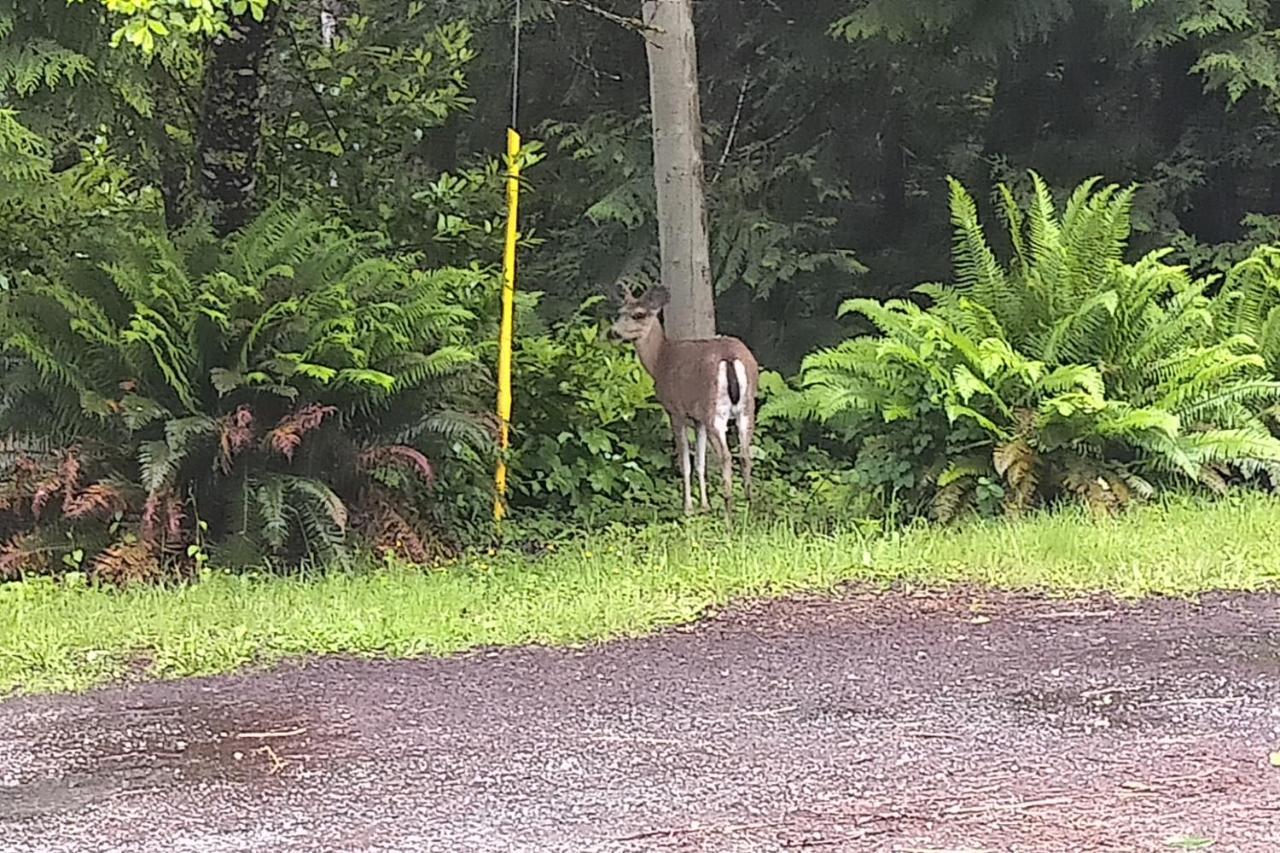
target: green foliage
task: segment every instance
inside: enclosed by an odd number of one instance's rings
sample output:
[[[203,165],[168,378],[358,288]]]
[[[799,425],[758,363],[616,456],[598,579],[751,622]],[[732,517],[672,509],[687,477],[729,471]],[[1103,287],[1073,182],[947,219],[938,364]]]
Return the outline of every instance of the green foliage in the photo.
[[[1063,20],[1071,16],[1074,7],[1070,0],[947,0],[870,0],[835,22],[833,32],[838,36],[853,42],[883,38],[895,43],[910,44],[942,38],[962,39],[981,55],[993,57],[1044,36]]]
[[[766,379],[767,409],[797,416],[767,420],[757,437],[762,493],[776,506],[850,515],[913,512],[931,503],[944,472],[983,442],[989,458],[955,486],[985,509],[1024,502],[1012,447],[1021,435],[1040,455],[1035,502],[1061,491],[1068,457],[1163,485],[1168,470],[1219,486],[1231,460],[1264,462],[1259,413],[1269,414],[1280,355],[1263,244],[1276,242],[1279,159],[1276,14],[1269,0],[998,0],[775,0],[698,6],[704,144],[719,325],[747,340],[766,365],[788,372],[816,347],[800,390]],[[436,493],[397,479],[424,520],[470,537],[488,533],[492,449],[471,411],[490,408],[480,365],[491,363],[495,288],[482,286],[504,236],[502,133],[510,114],[511,6],[494,0],[344,0],[340,4],[164,0],[0,1],[0,299],[12,310],[0,408],[33,448],[26,504],[78,447],[82,489],[104,481],[133,484],[112,542],[135,533],[151,487],[213,465],[214,423],[250,405],[257,451],[235,457],[261,481],[237,487],[260,507],[250,552],[328,550],[335,506],[301,468],[353,428],[355,446],[412,447],[439,464]],[[576,310],[605,281],[659,277],[644,40],[582,7],[533,0],[524,5],[520,114],[549,145],[527,139],[521,231],[521,285],[546,292],[522,312],[513,478],[517,510],[547,509],[576,522],[671,512],[678,482],[666,427],[631,356],[602,344]],[[251,233],[216,247],[200,231],[207,202],[199,155],[219,128],[205,66],[234,16],[271,21],[262,94],[232,106],[261,130],[260,155],[243,174],[279,212],[314,205],[341,218],[360,263],[314,258],[266,272],[227,260]],[[359,321],[393,322],[378,300],[411,312],[409,294],[436,284],[454,309],[448,331],[370,333]],[[854,313],[896,324],[882,339],[843,344],[835,308],[853,297],[875,297]],[[261,447],[275,428],[314,405],[336,409],[302,437],[293,458]],[[900,315],[905,282],[946,279],[948,218],[954,238],[951,284],[921,289],[937,303],[924,319]],[[1006,182],[992,200],[1005,232],[983,229],[976,202],[949,176]],[[1039,412],[1080,394],[1107,412],[1072,413],[1063,427]],[[211,548],[226,547],[226,523],[199,498]],[[347,507],[348,530],[363,523],[351,487],[321,479]],[[418,348],[413,363],[380,363],[373,346]],[[117,552],[120,563],[144,567],[151,557],[138,547]],[[827,355],[880,364],[880,380]],[[1122,177],[1125,187],[1080,181],[1094,173]],[[1059,213],[1051,188],[1079,187]],[[1020,176],[1028,163],[1053,164],[1044,176]],[[400,423],[431,409],[419,434]],[[306,506],[309,529],[286,509]],[[1211,273],[1230,274],[1218,298]],[[540,323],[571,317],[544,336]]]
[[[6,196],[16,195],[15,190],[30,189],[49,177],[50,167],[46,141],[19,124],[14,110],[0,110],[0,175],[5,181]]]
[[[833,203],[840,193],[825,186],[815,173],[819,165],[813,152],[805,151],[782,155],[764,142],[743,142],[725,153],[725,162],[710,166],[708,189],[713,285],[718,294],[738,290],[753,300],[765,300],[778,291],[786,293],[837,277],[849,281],[866,270],[850,249],[831,245],[830,237],[838,218],[813,207],[796,211],[787,199],[796,192]],[[650,233],[655,229],[656,207],[648,117],[631,118],[614,112],[601,112],[578,122],[546,122],[539,130],[553,144],[560,160],[545,168],[543,181],[561,188],[570,181],[583,181],[591,189],[579,208],[564,211],[574,224],[587,221],[597,232],[589,243],[560,230],[547,242],[558,253],[548,264],[556,277],[570,277],[594,289],[599,281],[625,277],[640,284],[656,282],[659,257]],[[588,252],[583,249],[604,239],[619,248],[615,253]]]
[[[1230,334],[1246,336],[1255,342],[1268,370],[1273,377],[1280,377],[1280,245],[1260,246],[1247,258],[1233,266],[1213,303],[1214,316],[1220,328]]]
[[[474,311],[493,280],[479,269],[421,269],[415,256],[386,253],[386,246],[309,210],[271,209],[231,241],[220,243],[199,227],[171,239],[153,228],[99,229],[81,235],[61,266],[42,275],[26,274],[6,295],[0,318],[0,345],[18,364],[4,376],[0,430],[66,446],[59,459],[21,458],[8,475],[10,525],[56,537],[63,521],[80,530],[103,514],[71,511],[95,488],[115,522],[94,563],[103,575],[125,574],[122,554],[141,565],[185,561],[187,547],[206,537],[227,549],[223,559],[338,559],[353,543],[392,549],[419,561],[438,555],[440,538],[425,512],[436,460],[450,458],[452,444],[486,445],[489,433],[471,417],[484,379],[474,341],[487,324]],[[52,508],[51,496],[62,498],[61,515]],[[72,465],[76,475],[49,473]]]
[[[1265,0],[1176,0],[1158,3],[1153,0],[1132,0],[1137,42],[1147,46],[1167,46],[1189,41],[1201,50],[1189,72],[1203,76],[1207,89],[1224,91],[1232,102],[1237,102],[1250,92],[1259,91],[1274,103],[1280,94],[1280,51],[1273,34],[1274,20],[1270,3]]]
[[[195,34],[212,36],[227,32],[229,17],[247,15],[258,21],[263,20],[268,6],[274,0],[88,0],[99,4],[121,22],[111,35],[112,46],[124,44],[137,48],[146,55],[154,52],[162,41],[173,36]],[[83,4],[86,0],[71,0]]]
[[[500,247],[503,174],[499,158],[489,155],[454,163],[440,153],[437,139],[474,101],[467,91],[466,70],[476,57],[471,27],[464,21],[443,22],[420,2],[407,7],[382,0],[361,0],[344,4],[345,17],[326,26],[318,16],[290,17],[278,69],[265,105],[263,175],[289,195],[340,204],[345,218],[360,227],[383,232],[398,244],[429,249],[438,261],[464,263],[481,254],[496,257]],[[536,144],[522,154],[530,166],[538,157]]]
[[[636,512],[671,514],[679,509],[672,442],[665,415],[654,397],[652,380],[630,350],[604,340],[598,323],[587,321],[584,314],[603,300],[595,296],[583,303],[578,314],[555,326],[548,335],[522,335],[515,358],[517,398],[511,458],[512,506],[518,513],[550,516],[565,522],[588,524],[633,519]]]
[[[95,70],[94,54],[87,45],[72,47],[58,37],[83,26],[92,16],[70,9],[65,14],[69,21],[59,22],[44,20],[51,17],[46,9],[21,8],[15,0],[0,3],[0,91],[20,99],[30,98],[38,93],[69,89],[87,80]]]
[[[894,434],[914,435],[913,447],[903,450],[918,484],[917,499],[931,498],[936,515],[949,519],[964,507],[1001,498],[1005,507],[1016,512],[1072,492],[1096,509],[1112,511],[1174,474],[1220,489],[1231,472],[1280,471],[1280,444],[1268,433],[1258,413],[1280,395],[1251,339],[1216,329],[1204,281],[1192,282],[1184,269],[1162,265],[1159,252],[1130,265],[1123,261],[1132,193],[1087,182],[1077,189],[1060,215],[1044,182],[1033,175],[1034,195],[1024,208],[1004,185],[998,190],[1013,256],[1006,266],[990,248],[971,197],[953,181],[951,211],[955,232],[955,284],[922,288],[936,303],[928,310],[906,301],[852,300],[841,308],[869,319],[880,336],[856,338],[806,358],[798,390],[775,400],[771,415],[818,422],[878,446]]]
[[[1007,185],[997,188],[1013,256],[1007,267],[1000,266],[986,241],[971,200],[960,185],[953,183],[952,216],[955,229],[956,284],[949,291],[926,288],[969,336],[980,337],[999,331],[1012,347],[1053,367],[1080,364],[1098,366],[1106,381],[1108,394],[1136,405],[1158,407],[1178,416],[1187,425],[1210,423],[1227,429],[1257,429],[1256,412],[1276,391],[1263,374],[1258,353],[1242,334],[1214,321],[1211,299],[1205,295],[1214,278],[1192,279],[1186,268],[1164,264],[1168,250],[1155,250],[1133,263],[1124,263],[1133,191],[1110,186],[1099,189],[1094,178],[1077,187],[1060,216],[1044,180],[1032,173],[1033,199],[1021,209]]]
[[[814,181],[815,158],[807,152],[778,159],[768,157],[766,149],[749,147],[741,152],[733,170],[713,185],[715,214],[712,220],[713,278],[718,293],[745,286],[757,300],[769,297],[775,288],[792,289],[819,273],[842,275],[850,279],[867,271],[849,249],[827,248],[837,218],[809,212],[790,221],[779,219],[770,213],[771,202],[780,206],[784,192],[809,182],[815,195],[822,190]]]

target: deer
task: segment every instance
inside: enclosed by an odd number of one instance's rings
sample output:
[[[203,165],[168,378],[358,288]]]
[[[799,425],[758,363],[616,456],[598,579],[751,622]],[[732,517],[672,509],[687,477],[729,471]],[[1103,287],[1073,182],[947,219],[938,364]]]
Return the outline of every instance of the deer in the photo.
[[[740,339],[725,336],[692,340],[668,340],[659,315],[671,299],[667,287],[653,286],[637,297],[629,287],[617,283],[609,290],[618,310],[608,334],[612,340],[632,343],[643,367],[653,378],[657,400],[666,412],[672,428],[683,485],[683,506],[686,516],[693,513],[688,429],[696,427],[696,468],[699,482],[701,510],[709,511],[706,477],[706,450],[709,439],[721,466],[726,520],[733,524],[732,459],[727,437],[730,420],[736,422],[745,494],[749,506],[753,504],[751,443],[754,428],[759,369],[755,356]]]

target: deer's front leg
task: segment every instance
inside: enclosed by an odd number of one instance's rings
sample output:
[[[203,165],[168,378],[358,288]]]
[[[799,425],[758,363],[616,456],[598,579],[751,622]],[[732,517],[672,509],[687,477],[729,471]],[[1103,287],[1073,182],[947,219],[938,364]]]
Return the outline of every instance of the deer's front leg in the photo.
[[[686,419],[672,416],[671,421],[675,439],[676,449],[681,471],[683,484],[683,506],[685,514],[691,514],[693,509],[691,489],[690,450],[688,443],[688,425]]]

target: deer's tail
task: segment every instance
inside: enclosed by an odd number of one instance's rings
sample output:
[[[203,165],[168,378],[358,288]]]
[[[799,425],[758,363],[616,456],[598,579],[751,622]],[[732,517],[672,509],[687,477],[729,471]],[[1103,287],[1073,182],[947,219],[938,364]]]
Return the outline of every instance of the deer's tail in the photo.
[[[727,393],[731,405],[735,408],[741,406],[742,396],[742,386],[745,380],[745,366],[737,359],[723,359],[722,368],[725,376]]]

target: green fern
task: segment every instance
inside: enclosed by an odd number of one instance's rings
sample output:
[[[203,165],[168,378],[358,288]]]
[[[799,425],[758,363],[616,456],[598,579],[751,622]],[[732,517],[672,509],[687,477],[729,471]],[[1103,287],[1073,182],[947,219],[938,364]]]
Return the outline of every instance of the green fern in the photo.
[[[1261,414],[1280,403],[1280,389],[1246,327],[1261,337],[1280,336],[1280,289],[1269,278],[1272,259],[1260,257],[1236,271],[1216,303],[1205,295],[1211,280],[1192,280],[1184,269],[1164,264],[1165,251],[1154,252],[1129,265],[1124,260],[1134,191],[1087,181],[1074,191],[1060,215],[1045,181],[1032,174],[1032,200],[1024,211],[1007,185],[997,190],[1014,257],[1005,266],[990,247],[972,199],[956,181],[950,183],[956,278],[954,285],[923,285],[916,290],[933,302],[929,310],[905,301],[850,300],[840,310],[865,317],[878,332],[808,356],[796,387],[771,395],[761,417],[817,422],[843,435],[858,434],[877,441],[886,426],[944,438],[930,441],[943,458],[903,463],[943,473],[932,481],[934,514],[951,517],[1001,484],[1005,509],[1015,513],[1061,493],[1074,495],[1110,513],[1172,475],[1220,488],[1232,471],[1247,476],[1280,471],[1280,442],[1266,431]],[[1222,317],[1239,304],[1247,307],[1224,335]]]
[[[1274,377],[1280,377],[1280,246],[1262,246],[1255,250],[1249,257],[1232,267],[1212,305],[1212,315],[1223,333],[1249,336],[1256,344],[1270,374]]]
[[[0,319],[0,353],[14,364],[0,379],[0,430],[38,425],[37,436],[53,432],[94,448],[94,465],[131,475],[146,500],[128,523],[146,523],[141,535],[192,536],[196,512],[215,543],[228,536],[279,559],[333,561],[363,545],[349,519],[378,486],[380,511],[401,519],[396,529],[418,543],[430,537],[403,527],[421,514],[428,484],[402,479],[386,484],[358,464],[363,447],[402,444],[418,460],[447,458],[460,451],[475,459],[492,440],[492,431],[472,412],[489,408],[483,362],[471,342],[489,334],[475,302],[483,277],[475,270],[421,270],[419,257],[378,254],[383,241],[361,236],[316,211],[273,208],[228,242],[216,241],[202,228],[171,236],[141,225],[105,226],[77,234],[61,265],[9,292]]]
[[[48,144],[43,138],[32,132],[19,122],[17,111],[10,109],[0,109],[0,177],[7,185],[4,191],[6,196],[16,190],[31,191],[31,185],[49,180],[51,167]]]

